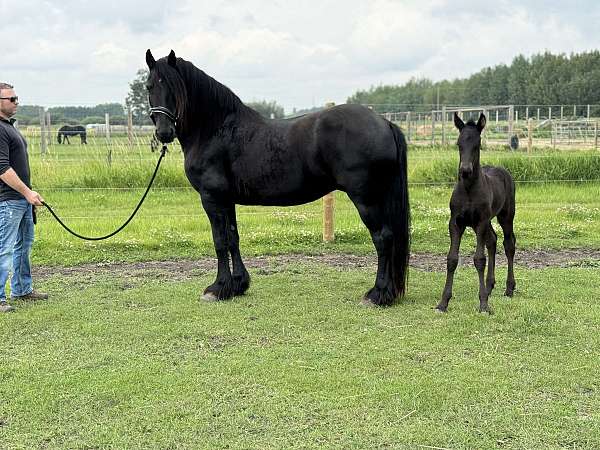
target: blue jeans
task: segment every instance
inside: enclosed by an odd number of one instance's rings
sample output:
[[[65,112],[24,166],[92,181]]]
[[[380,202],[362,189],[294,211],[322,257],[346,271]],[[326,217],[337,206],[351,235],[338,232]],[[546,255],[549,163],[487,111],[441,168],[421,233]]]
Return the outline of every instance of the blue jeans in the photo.
[[[32,284],[30,258],[30,252],[34,239],[34,228],[32,212],[32,207],[25,199],[20,200],[8,200],[0,202],[0,302],[6,301],[5,287],[11,270],[13,271],[11,282],[11,297],[23,296],[33,292]]]

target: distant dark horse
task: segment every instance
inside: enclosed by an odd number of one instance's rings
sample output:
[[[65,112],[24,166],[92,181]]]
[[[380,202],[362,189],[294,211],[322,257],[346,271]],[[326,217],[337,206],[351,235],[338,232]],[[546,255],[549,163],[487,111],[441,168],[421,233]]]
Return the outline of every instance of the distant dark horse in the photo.
[[[87,139],[86,131],[85,127],[77,125],[78,126],[64,125],[58,130],[57,139],[59,144],[64,143],[70,144],[69,137],[72,136],[80,135],[82,144],[87,144]]]
[[[230,90],[187,61],[176,57],[174,52],[156,62],[149,49],[145,58],[150,70],[147,82],[151,112],[158,138],[164,143],[172,142],[177,137],[182,145],[185,172],[189,181],[199,194],[210,223],[218,262],[216,281],[205,289],[203,298],[208,301],[226,299],[245,293],[251,280],[240,256],[235,205],[295,205],[313,201],[336,189],[347,192],[371,234],[378,256],[378,269],[374,287],[368,291],[363,299],[364,304],[388,305],[404,294],[409,260],[409,204],[407,183],[406,144],[400,129],[366,108],[356,105],[343,105],[290,120],[268,120],[247,106]],[[229,253],[233,263],[233,272],[229,271]]]
[[[455,125],[460,131],[458,142],[460,161],[457,183],[452,194],[450,203],[451,217],[449,223],[451,244],[447,259],[447,274],[446,283],[441,300],[436,308],[440,311],[445,312],[452,294],[453,277],[458,263],[460,242],[466,226],[472,227],[476,234],[477,244],[474,261],[479,277],[480,312],[490,312],[488,298],[495,284],[495,259],[497,236],[490,221],[496,216],[504,234],[504,247],[508,262],[508,271],[505,295],[512,296],[515,286],[513,267],[516,240],[513,230],[513,221],[515,214],[515,185],[510,173],[501,167],[480,166],[481,133],[486,123],[485,115],[481,114],[477,123],[470,121],[465,125],[456,112],[454,118]],[[484,247],[488,248],[489,266],[485,285],[484,276],[486,261]]]

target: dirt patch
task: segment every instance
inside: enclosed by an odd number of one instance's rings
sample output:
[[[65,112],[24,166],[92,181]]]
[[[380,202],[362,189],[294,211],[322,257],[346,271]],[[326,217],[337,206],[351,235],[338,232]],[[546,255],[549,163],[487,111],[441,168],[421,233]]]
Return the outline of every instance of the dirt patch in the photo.
[[[188,280],[200,275],[216,272],[216,258],[203,258],[194,260],[153,261],[129,263],[110,263],[87,264],[70,267],[33,266],[33,274],[36,279],[43,279],[57,275],[68,276],[76,276],[83,279],[101,274],[122,274],[129,278],[177,280]],[[291,265],[322,265],[342,269],[372,268],[376,267],[376,257],[372,255],[364,256],[345,254],[327,254],[323,255],[287,255],[248,257],[244,259],[247,268],[261,274],[281,272]],[[551,267],[600,267],[600,250],[571,249],[556,251],[535,250],[516,252],[515,263],[519,266],[531,269],[539,269]],[[446,271],[446,256],[422,253],[411,255],[410,267],[426,271]],[[497,266],[506,266],[506,259],[503,254],[498,254],[496,260]],[[472,256],[462,256],[459,265],[472,265]]]

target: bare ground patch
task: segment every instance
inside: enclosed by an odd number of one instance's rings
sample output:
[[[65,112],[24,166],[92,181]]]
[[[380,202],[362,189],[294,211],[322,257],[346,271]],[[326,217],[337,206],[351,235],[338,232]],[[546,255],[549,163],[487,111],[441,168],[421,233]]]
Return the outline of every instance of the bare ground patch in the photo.
[[[36,279],[43,279],[57,275],[68,276],[78,276],[81,280],[102,274],[121,274],[128,278],[147,278],[172,280],[185,280],[216,271],[216,258],[203,258],[192,260],[151,261],[128,263],[107,263],[87,264],[69,267],[33,266],[33,274]],[[374,268],[376,264],[375,254],[365,256],[346,254],[302,255],[288,255],[248,257],[244,259],[247,268],[261,274],[277,273],[284,270],[291,265],[322,265],[341,269]],[[516,265],[530,269],[540,269],[552,267],[600,267],[600,250],[570,249],[557,251],[536,250],[518,251],[515,257]],[[410,267],[426,271],[446,271],[446,255],[418,253],[411,255]],[[472,265],[472,256],[461,256],[460,265]],[[506,266],[506,259],[504,254],[497,254],[497,266]]]

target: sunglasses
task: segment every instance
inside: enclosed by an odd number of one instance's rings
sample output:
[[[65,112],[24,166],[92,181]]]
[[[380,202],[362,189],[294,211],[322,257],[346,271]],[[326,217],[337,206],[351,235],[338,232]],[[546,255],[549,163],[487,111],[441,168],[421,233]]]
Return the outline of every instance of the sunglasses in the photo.
[[[13,103],[17,103],[19,99],[19,97],[17,96],[13,96],[11,97],[0,97],[0,100],[8,100]]]

